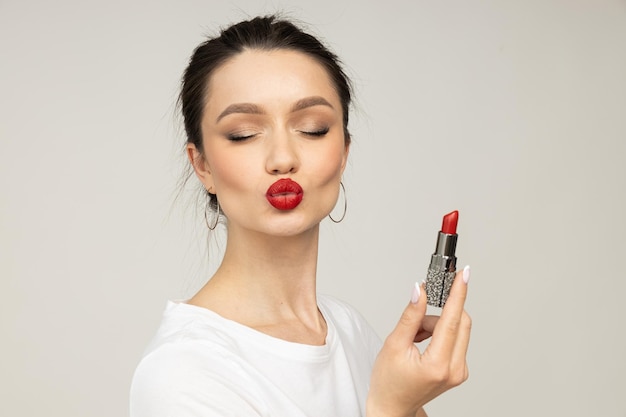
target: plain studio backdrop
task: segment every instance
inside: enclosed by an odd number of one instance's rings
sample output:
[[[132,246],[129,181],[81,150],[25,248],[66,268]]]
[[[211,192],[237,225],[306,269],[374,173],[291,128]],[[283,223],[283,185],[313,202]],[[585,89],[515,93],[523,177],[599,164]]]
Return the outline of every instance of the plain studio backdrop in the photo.
[[[127,416],[129,385],[135,366],[156,329],[167,300],[188,298],[210,276],[224,246],[223,228],[208,241],[200,204],[190,187],[176,200],[184,163],[182,126],[174,111],[179,79],[194,46],[221,27],[250,16],[280,11],[307,24],[342,58],[357,90],[351,121],[353,144],[345,180],[349,212],[341,224],[322,222],[318,288],[357,306],[383,338],[391,330],[410,297],[411,285],[423,279],[444,213],[460,210],[458,264],[471,264],[473,272],[467,308],[474,321],[469,357],[469,382],[435,400],[426,408],[432,416],[626,416],[626,280],[623,263],[626,252],[626,1],[591,0],[297,1],[34,1],[0,0],[0,352],[0,416]]]

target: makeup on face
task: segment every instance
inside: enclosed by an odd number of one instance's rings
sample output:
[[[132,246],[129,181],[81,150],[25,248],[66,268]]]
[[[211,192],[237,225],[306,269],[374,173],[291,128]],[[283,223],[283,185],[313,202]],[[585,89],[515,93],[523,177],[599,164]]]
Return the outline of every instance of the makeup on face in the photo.
[[[458,211],[454,211],[447,214],[443,217],[442,227],[437,236],[437,241],[435,250],[431,257],[430,264],[428,268],[426,283],[427,301],[429,305],[437,307],[443,307],[448,297],[450,289],[454,280],[456,269],[456,260],[455,252],[458,235],[457,236]]]
[[[283,178],[273,183],[268,189],[266,193],[266,197],[269,203],[275,208],[279,210],[291,210],[297,207],[303,199],[303,189],[298,183],[288,178]]]
[[[303,232],[318,224],[333,207],[337,197],[336,184],[339,180],[347,155],[343,126],[341,101],[324,67],[309,57],[292,51],[279,50],[275,51],[245,51],[231,59],[227,65],[215,71],[210,81],[211,92],[208,96],[203,117],[202,129],[207,165],[212,170],[206,181],[215,184],[221,206],[227,215],[230,229],[254,230],[269,235],[285,236]],[[308,198],[304,199],[304,187]]]

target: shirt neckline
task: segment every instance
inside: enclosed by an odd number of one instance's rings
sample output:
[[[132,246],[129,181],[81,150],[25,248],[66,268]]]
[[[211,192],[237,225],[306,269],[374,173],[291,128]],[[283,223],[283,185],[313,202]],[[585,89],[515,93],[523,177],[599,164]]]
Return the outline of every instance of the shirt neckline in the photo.
[[[165,315],[182,315],[192,322],[187,324],[203,331],[212,329],[217,330],[230,337],[230,341],[235,343],[243,349],[253,349],[262,350],[266,353],[282,357],[290,357],[294,359],[320,361],[326,360],[335,348],[337,336],[337,330],[328,310],[318,296],[318,307],[326,323],[327,331],[324,345],[311,345],[289,341],[272,336],[232,320],[226,318],[207,308],[188,304],[182,300],[171,300],[167,302]]]

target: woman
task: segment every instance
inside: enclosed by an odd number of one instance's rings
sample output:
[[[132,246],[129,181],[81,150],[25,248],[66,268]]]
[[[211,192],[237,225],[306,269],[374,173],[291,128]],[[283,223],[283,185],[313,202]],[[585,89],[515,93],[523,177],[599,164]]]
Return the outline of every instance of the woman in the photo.
[[[399,323],[383,345],[361,316],[350,307],[334,299],[316,295],[316,271],[319,225],[337,203],[349,149],[348,117],[351,94],[349,83],[335,56],[315,39],[287,21],[264,16],[236,24],[197,47],[184,74],[180,99],[188,138],[187,149],[189,160],[209,199],[209,205],[217,212],[206,224],[213,229],[220,212],[227,220],[227,245],[222,263],[208,283],[186,303],[169,303],[160,328],[135,373],[131,393],[131,417],[144,416],[406,416],[425,415],[422,406],[445,391],[467,379],[466,355],[471,323],[463,308],[469,276],[469,267],[457,276],[441,318],[425,316],[426,300],[423,286],[416,286]],[[432,336],[431,342],[422,354],[413,343]]]

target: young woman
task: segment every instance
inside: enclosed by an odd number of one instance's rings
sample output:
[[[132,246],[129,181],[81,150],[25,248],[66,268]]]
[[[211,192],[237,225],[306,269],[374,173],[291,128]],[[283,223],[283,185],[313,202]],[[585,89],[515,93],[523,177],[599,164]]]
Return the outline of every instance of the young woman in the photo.
[[[441,317],[426,316],[426,298],[423,286],[415,286],[411,299],[396,327],[383,344],[361,316],[346,303],[316,294],[316,269],[320,223],[336,205],[350,145],[348,123],[351,89],[336,57],[316,39],[289,22],[269,16],[235,24],[196,48],[184,75],[180,98],[187,136],[187,153],[195,174],[206,191],[209,206],[216,212],[207,218],[208,228],[214,228],[220,215],[227,219],[227,244],[222,264],[203,288],[186,303],[168,303],[160,329],[136,370],[131,391],[131,417],[244,416],[424,416],[424,404],[468,378],[466,355],[470,333],[470,319],[463,309],[470,269],[466,267],[457,277]],[[420,352],[414,342],[433,336],[425,352]]]

